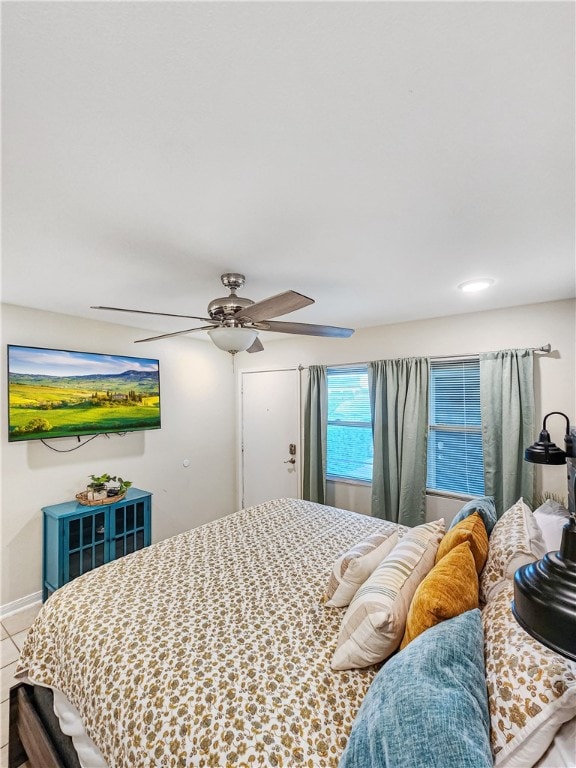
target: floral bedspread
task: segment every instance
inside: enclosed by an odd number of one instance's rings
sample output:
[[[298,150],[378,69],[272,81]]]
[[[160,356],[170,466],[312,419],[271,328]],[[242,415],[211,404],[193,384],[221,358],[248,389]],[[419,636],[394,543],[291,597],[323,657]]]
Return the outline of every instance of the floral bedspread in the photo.
[[[323,595],[332,565],[340,552],[370,533],[396,526],[384,521],[304,501],[281,499],[253,507],[184,533],[96,569],[58,590],[44,605],[24,645],[18,672],[62,692],[80,713],[85,728],[111,768],[267,766],[305,766],[311,768],[337,766],[358,708],[378,668],[337,672],[329,668],[344,610],[324,607]]]

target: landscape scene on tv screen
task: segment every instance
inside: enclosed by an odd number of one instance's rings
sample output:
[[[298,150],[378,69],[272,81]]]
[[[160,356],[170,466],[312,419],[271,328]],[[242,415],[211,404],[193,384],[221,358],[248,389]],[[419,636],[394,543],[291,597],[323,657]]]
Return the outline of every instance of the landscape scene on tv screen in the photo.
[[[8,358],[9,441],[17,441],[145,430],[160,428],[160,406],[159,361],[152,359],[8,345]]]

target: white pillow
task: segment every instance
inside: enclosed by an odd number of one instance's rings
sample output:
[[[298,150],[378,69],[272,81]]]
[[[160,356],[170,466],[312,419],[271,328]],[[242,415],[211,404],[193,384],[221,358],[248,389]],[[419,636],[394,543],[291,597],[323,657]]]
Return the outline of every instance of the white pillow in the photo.
[[[541,530],[546,548],[547,553],[551,551],[555,552],[560,549],[562,534],[562,530],[569,519],[569,512],[560,504],[552,500],[548,500],[534,511],[534,518]]]
[[[439,543],[445,532],[444,519],[411,528],[403,537],[388,556],[378,565],[372,574],[356,593],[343,619],[336,648],[331,663],[332,669],[341,670],[366,667],[384,660],[400,646],[404,634],[409,607],[417,587],[433,566]]]
[[[392,529],[387,532],[372,534],[361,541],[339,556],[333,567],[326,590],[327,606],[334,607],[344,607],[348,605],[361,585],[365,582],[375,569],[392,550],[398,541],[398,531]]]
[[[535,764],[534,768],[574,768],[574,757],[576,749],[576,714],[573,719],[563,724],[557,732],[555,737],[551,745],[539,761]]]

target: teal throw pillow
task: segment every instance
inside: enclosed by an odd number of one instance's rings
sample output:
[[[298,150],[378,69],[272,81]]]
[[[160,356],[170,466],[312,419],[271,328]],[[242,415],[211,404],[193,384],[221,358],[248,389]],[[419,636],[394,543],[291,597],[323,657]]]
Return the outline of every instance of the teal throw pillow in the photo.
[[[494,497],[490,496],[485,496],[472,499],[462,507],[450,525],[449,529],[453,528],[457,524],[475,512],[478,512],[484,523],[489,537],[493,528],[497,521],[497,514],[495,506]]]
[[[349,741],[339,764],[339,768],[493,768],[489,737],[489,717],[483,653],[483,635],[480,610],[474,609],[426,630],[395,656],[388,660],[376,676],[364,700],[353,725]]]

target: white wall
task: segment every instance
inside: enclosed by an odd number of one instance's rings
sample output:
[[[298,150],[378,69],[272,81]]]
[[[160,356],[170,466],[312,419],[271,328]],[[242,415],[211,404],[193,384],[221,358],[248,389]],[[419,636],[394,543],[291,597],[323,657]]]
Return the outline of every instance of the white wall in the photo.
[[[157,358],[160,362],[162,425],[160,430],[97,438],[78,450],[68,453],[55,453],[40,442],[8,443],[6,423],[7,406],[6,377],[2,375],[1,438],[2,455],[1,568],[2,589],[0,603],[4,606],[41,590],[42,538],[42,506],[68,501],[79,491],[84,490],[90,474],[108,472],[132,480],[135,486],[153,492],[152,518],[153,540],[157,541],[233,511],[235,505],[234,408],[232,358],[209,343],[181,337],[134,347],[133,340],[143,336],[143,330],[11,306],[2,305],[2,372],[6,371],[6,343]],[[59,449],[76,447],[76,439],[50,441]],[[182,467],[185,459],[191,461],[188,468]]]
[[[4,305],[2,309],[2,371],[6,370],[6,343],[153,357],[160,358],[162,403],[162,430],[108,438],[100,437],[73,453],[56,454],[38,442],[7,444],[5,376],[2,380],[1,433],[2,484],[1,533],[2,560],[0,605],[4,606],[41,590],[42,532],[41,507],[70,499],[85,486],[88,475],[107,471],[131,479],[136,486],[153,492],[153,538],[154,542],[232,511],[236,505],[235,491],[234,410],[235,396],[231,357],[205,342],[179,337],[134,348],[133,339],[141,336],[143,330]],[[358,362],[389,357],[466,354],[510,347],[537,346],[550,342],[554,351],[548,356],[537,355],[536,372],[537,420],[551,410],[564,411],[576,422],[575,327],[576,301],[563,301],[359,330],[347,341],[293,336],[271,342],[262,334],[266,350],[256,355],[239,354],[236,369]],[[370,506],[370,487],[344,483],[329,484],[328,503],[368,514]],[[556,467],[537,471],[543,488],[565,494],[565,469]],[[452,517],[460,505],[457,501],[429,497],[428,517]],[[552,438],[561,446],[563,423],[551,420]],[[72,448],[74,441],[62,440],[57,443]],[[185,458],[191,461],[188,469],[181,464]]]
[[[551,411],[564,411],[576,424],[576,375],[575,371],[576,335],[576,303],[573,299],[500,310],[446,317],[359,330],[349,339],[325,339],[310,337],[286,336],[285,340],[266,342],[266,333],[260,334],[266,349],[259,354],[239,356],[238,367],[247,370],[251,368],[319,364],[340,364],[409,356],[444,356],[476,353],[509,348],[536,347],[549,343],[553,346],[550,355],[535,354],[536,440],[543,415]],[[363,513],[370,513],[370,486],[346,483],[328,483],[328,503]],[[538,491],[544,489],[566,495],[565,467],[538,468],[537,473]],[[427,498],[427,515],[429,519],[441,516],[451,519],[461,506],[460,501],[435,497]],[[548,424],[553,440],[563,448],[564,421],[555,416]],[[336,318],[326,318],[326,322],[336,322]]]

